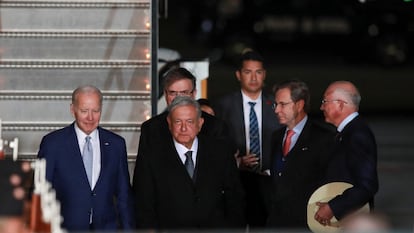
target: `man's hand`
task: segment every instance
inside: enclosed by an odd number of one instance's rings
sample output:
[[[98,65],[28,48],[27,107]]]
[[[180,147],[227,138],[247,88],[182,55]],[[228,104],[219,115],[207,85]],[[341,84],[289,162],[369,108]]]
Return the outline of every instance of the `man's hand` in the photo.
[[[317,221],[322,225],[326,226],[327,225],[331,225],[331,223],[330,221],[334,215],[328,203],[322,202],[317,202],[316,205],[320,207],[319,208],[314,217],[316,221]]]
[[[255,166],[259,164],[259,157],[254,154],[248,154],[246,155],[241,157],[240,168],[250,169]]]

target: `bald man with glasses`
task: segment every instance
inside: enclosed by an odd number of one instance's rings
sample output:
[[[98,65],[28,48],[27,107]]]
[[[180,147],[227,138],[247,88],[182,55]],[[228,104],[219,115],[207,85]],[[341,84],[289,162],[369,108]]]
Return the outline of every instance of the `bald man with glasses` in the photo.
[[[318,203],[319,208],[314,217],[316,221],[323,225],[330,225],[333,217],[339,220],[368,203],[372,210],[373,207],[374,197],[379,188],[377,170],[377,148],[375,136],[369,126],[358,113],[361,96],[358,90],[354,84],[348,81],[336,81],[329,85],[324,94],[320,109],[324,112],[325,121],[335,126],[338,132],[335,141],[333,152],[330,157],[325,178],[325,183],[334,182],[344,182],[352,184],[353,186],[331,200],[327,202]]]

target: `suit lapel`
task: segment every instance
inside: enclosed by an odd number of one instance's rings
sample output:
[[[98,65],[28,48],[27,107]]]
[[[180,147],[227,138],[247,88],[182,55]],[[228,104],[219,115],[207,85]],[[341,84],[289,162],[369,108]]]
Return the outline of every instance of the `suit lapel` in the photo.
[[[101,160],[101,167],[99,175],[95,185],[94,188],[101,182],[102,176],[103,176],[102,171],[107,171],[109,168],[110,170],[111,162],[110,163],[111,156],[109,155],[109,151],[111,144],[111,142],[107,134],[99,127],[98,126],[98,131],[100,144]]]
[[[208,156],[208,147],[206,146],[206,142],[202,136],[201,136],[199,137],[198,138],[198,145],[197,160],[195,172],[194,183],[199,185],[202,181],[203,183],[204,175],[208,173],[208,169],[210,168]]]
[[[165,151],[161,159],[164,159],[169,160],[164,164],[168,164],[170,165],[166,167],[166,169],[171,171],[166,173],[167,174],[177,174],[177,176],[183,176],[187,178],[185,178],[190,184],[194,184],[192,179],[187,172],[185,166],[180,158],[178,153],[175,147],[174,142],[172,138],[172,136],[171,135],[169,140],[168,140],[166,148],[161,151]],[[195,171],[194,175],[196,173],[196,169]]]
[[[85,168],[83,162],[82,153],[79,147],[78,139],[76,133],[74,126],[75,123],[72,123],[69,127],[68,134],[67,136],[68,140],[66,140],[67,144],[67,149],[68,151],[72,151],[71,153],[67,153],[67,155],[69,155],[70,162],[75,161],[73,162],[79,164],[75,166],[77,170],[78,171],[70,171],[75,174],[79,174],[78,176],[82,175],[83,180],[88,187],[90,185],[89,184]]]
[[[238,137],[237,141],[239,141],[240,145],[244,145],[243,147],[243,151],[240,151],[241,154],[246,154],[246,150],[245,152],[246,146],[246,131],[244,115],[243,106],[243,99],[241,91],[237,92],[233,101],[234,101],[234,109],[235,111],[233,115],[233,122],[235,122],[235,129],[238,129],[235,136]]]
[[[292,149],[292,151],[304,151],[309,149],[307,145],[307,142],[309,142],[309,137],[311,124],[309,118],[308,118],[302,131],[298,137],[298,139]],[[300,153],[293,153],[296,154],[302,154]]]

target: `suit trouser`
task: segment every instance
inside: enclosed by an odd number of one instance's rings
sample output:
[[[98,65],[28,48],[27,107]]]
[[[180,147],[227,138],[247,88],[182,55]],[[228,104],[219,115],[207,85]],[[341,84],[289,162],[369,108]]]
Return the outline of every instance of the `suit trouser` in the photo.
[[[241,171],[240,174],[241,181],[244,188],[245,193],[246,197],[246,217],[247,223],[250,228],[260,228],[265,227],[268,216],[268,208],[270,201],[270,197],[271,177],[269,176],[260,175],[256,173],[248,171]]]

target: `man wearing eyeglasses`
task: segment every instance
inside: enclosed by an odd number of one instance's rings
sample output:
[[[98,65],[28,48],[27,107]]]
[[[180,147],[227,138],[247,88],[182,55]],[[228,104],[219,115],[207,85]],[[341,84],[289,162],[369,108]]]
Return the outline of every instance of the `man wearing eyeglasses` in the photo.
[[[308,201],[312,194],[320,185],[320,183],[324,176],[329,157],[329,146],[333,141],[335,131],[330,128],[328,124],[311,119],[308,115],[310,108],[310,93],[306,83],[296,80],[288,80],[274,86],[275,100],[274,111],[280,122],[284,127],[274,132],[272,136],[272,163],[271,174],[273,182],[271,200],[271,204],[267,227],[272,228],[289,228],[304,231],[308,231],[307,226],[307,207]]]
[[[166,111],[158,115],[157,115],[146,121],[141,126],[141,131],[138,149],[138,157],[145,152],[150,153],[156,148],[165,143],[171,136],[167,121],[168,111]],[[167,105],[168,107],[177,96],[188,96],[195,99],[196,95],[196,77],[190,72],[187,69],[179,67],[168,71],[163,80],[164,93]],[[204,135],[208,135],[220,140],[228,140],[228,130],[226,124],[221,120],[207,113],[202,112],[202,118],[205,120],[199,134]],[[136,189],[135,182],[137,172],[134,171],[133,182],[133,188]],[[135,164],[135,169],[137,169],[137,164]]]
[[[373,133],[365,121],[360,117],[358,112],[361,99],[360,93],[354,85],[348,81],[336,81],[329,85],[324,94],[320,109],[324,112],[325,121],[336,126],[339,134],[336,138],[333,152],[327,168],[326,177],[326,182],[333,182],[338,181],[350,183],[354,186],[346,190],[340,195],[338,195],[328,202],[318,203],[319,208],[314,217],[316,221],[323,225],[330,225],[332,216],[339,220],[368,203],[372,210],[374,197],[378,190],[377,159],[377,147],[375,137]]]
[[[247,209],[246,216],[248,224],[250,228],[260,228],[264,227],[267,219],[266,203],[268,192],[268,188],[271,182],[269,170],[270,168],[270,152],[271,146],[270,141],[272,132],[280,126],[272,108],[273,100],[262,91],[266,75],[266,71],[263,58],[256,51],[246,51],[241,57],[235,74],[237,79],[240,83],[241,90],[229,94],[221,98],[218,102],[215,107],[216,116],[224,120],[229,127],[230,136],[238,155],[238,160],[241,178],[246,193]]]

